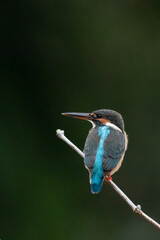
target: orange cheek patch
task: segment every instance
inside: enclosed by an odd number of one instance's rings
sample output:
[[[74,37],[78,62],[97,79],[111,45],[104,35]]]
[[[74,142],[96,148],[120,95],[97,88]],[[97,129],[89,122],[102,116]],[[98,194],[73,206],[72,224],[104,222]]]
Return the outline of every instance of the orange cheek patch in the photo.
[[[107,119],[103,118],[99,119],[98,120],[104,125],[106,125],[106,123],[110,123],[111,122]]]
[[[89,115],[94,118],[96,118],[96,115],[94,113],[90,113]]]

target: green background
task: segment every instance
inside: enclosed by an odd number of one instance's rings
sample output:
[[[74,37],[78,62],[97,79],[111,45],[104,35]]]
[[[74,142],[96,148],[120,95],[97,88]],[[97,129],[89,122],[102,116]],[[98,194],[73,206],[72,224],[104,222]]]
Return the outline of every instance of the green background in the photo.
[[[5,240],[52,240],[91,240],[117,240],[152,239],[156,240],[160,238],[160,231],[139,216],[133,213],[126,203],[119,197],[111,187],[105,183],[99,195],[92,195],[90,191],[88,172],[84,167],[82,158],[54,135],[57,128],[64,129],[66,134],[76,145],[82,149],[90,126],[88,122],[63,117],[60,113],[66,111],[89,112],[97,109],[106,108],[114,109],[124,116],[126,131],[129,137],[129,145],[121,170],[112,177],[116,184],[137,204],[141,204],[144,211],[160,223],[160,177],[159,173],[160,165],[159,151],[160,147],[160,32],[160,1],[72,1],[28,0],[2,4],[1,11],[1,20],[0,24],[1,38],[0,105],[1,112],[0,117],[0,239]]]

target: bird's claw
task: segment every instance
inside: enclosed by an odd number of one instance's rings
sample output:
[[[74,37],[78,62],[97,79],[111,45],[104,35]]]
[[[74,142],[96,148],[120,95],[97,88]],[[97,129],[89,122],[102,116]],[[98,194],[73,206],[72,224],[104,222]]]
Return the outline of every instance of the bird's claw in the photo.
[[[108,174],[105,178],[105,182],[110,182],[108,181],[113,179],[112,178],[110,174]]]

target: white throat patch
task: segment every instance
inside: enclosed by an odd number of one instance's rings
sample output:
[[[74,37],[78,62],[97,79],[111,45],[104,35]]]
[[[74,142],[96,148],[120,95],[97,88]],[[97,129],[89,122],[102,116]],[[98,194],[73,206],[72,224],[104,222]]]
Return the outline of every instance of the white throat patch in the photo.
[[[108,121],[105,125],[113,128],[121,132],[122,132],[122,130],[114,124],[109,122]]]
[[[94,122],[90,120],[88,120],[92,125],[93,128],[97,127],[96,126]]]
[[[114,124],[109,122],[108,121],[105,125],[113,128],[121,132],[122,132],[122,130]],[[89,120],[88,120],[92,125],[93,128],[97,127],[96,126],[96,125],[93,121]]]

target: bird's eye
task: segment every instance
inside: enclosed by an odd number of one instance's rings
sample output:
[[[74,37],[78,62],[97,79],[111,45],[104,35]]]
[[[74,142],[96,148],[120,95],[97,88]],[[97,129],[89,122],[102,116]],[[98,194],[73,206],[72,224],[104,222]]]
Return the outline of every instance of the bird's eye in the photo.
[[[97,114],[97,118],[102,118],[102,115],[101,114]]]

